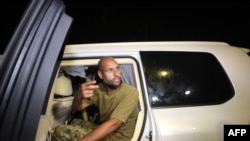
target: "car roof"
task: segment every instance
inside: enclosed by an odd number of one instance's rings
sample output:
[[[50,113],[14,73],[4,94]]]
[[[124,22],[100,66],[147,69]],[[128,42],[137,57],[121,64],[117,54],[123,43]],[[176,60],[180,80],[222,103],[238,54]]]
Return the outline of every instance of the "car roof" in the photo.
[[[216,47],[229,47],[231,46],[227,43],[223,42],[213,42],[203,41],[205,42],[199,41],[165,41],[161,42],[126,42],[106,43],[102,43],[82,44],[78,44],[66,45],[65,52],[65,54],[72,53],[72,50],[74,53],[76,49],[78,53],[83,52],[81,53],[103,51],[107,52],[118,51],[122,52],[125,51],[141,51],[145,50],[149,51],[164,50],[176,51],[181,50],[179,51],[198,50],[202,50],[202,48],[206,50],[208,50]]]

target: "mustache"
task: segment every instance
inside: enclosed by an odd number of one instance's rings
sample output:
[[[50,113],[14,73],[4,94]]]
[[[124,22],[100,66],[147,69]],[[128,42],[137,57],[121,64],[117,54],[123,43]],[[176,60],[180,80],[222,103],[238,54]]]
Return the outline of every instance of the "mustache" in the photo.
[[[112,79],[113,80],[117,79],[121,80],[121,77],[117,76]]]

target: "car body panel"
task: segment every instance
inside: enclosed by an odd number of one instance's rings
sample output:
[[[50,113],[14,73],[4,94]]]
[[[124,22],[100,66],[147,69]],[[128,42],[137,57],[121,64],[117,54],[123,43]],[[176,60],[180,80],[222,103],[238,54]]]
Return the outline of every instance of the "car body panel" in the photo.
[[[241,51],[239,48],[233,47],[228,44],[220,42],[134,42],[132,43],[117,43],[95,44],[90,44],[68,45],[65,50],[64,54],[64,58],[85,57],[99,57],[108,55],[113,56],[132,56],[137,59],[138,63],[141,64],[139,51],[164,51],[199,52],[205,52],[213,54],[221,64],[229,78],[235,90],[235,94],[234,97],[224,103],[204,106],[183,107],[171,108],[173,107],[165,108],[152,108],[149,103],[149,115],[152,123],[151,126],[156,126],[154,131],[152,132],[153,136],[153,140],[195,140],[223,140],[223,129],[225,124],[249,124],[250,120],[249,104],[250,100],[249,90],[250,92],[249,84],[250,76],[248,72],[250,69],[249,57],[246,53]],[[143,84],[145,84],[145,79],[142,75]],[[143,73],[143,68],[141,65],[141,73]],[[146,86],[144,86],[147,96]],[[146,98],[148,103],[148,97]]]

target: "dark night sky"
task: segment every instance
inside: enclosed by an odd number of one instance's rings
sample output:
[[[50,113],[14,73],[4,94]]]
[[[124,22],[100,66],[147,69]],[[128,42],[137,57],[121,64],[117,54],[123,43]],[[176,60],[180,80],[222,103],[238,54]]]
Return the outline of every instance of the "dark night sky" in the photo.
[[[121,4],[114,5],[110,4],[96,4],[84,3],[79,1],[65,0],[66,6],[66,13],[75,18],[74,19],[68,42],[69,44],[76,43],[89,43],[112,42],[141,41],[223,41],[235,46],[240,46],[250,48],[250,20],[249,22],[250,5],[246,3],[218,4],[202,4],[199,6],[195,5],[191,6],[183,4],[179,5],[164,4],[134,3],[129,5]],[[18,2],[19,4],[12,5],[9,1],[9,4],[5,4],[5,8],[9,6],[6,13],[2,18],[1,31],[1,54],[6,45],[24,9],[25,2]]]

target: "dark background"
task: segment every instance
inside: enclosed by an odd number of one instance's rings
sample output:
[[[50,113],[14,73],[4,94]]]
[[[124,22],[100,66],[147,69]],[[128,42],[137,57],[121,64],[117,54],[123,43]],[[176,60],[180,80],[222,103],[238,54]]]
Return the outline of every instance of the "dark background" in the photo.
[[[129,4],[127,3],[91,3],[83,2],[80,0],[65,0],[66,8],[66,13],[74,18],[72,27],[67,44],[94,43],[117,42],[140,41],[220,41],[228,43],[235,46],[250,48],[250,13],[250,4],[246,3],[224,3],[220,4],[216,3],[180,3],[174,4],[165,2],[163,3],[135,2]],[[24,1],[8,2],[1,4],[2,13],[1,28],[1,54],[2,54],[7,44],[29,1],[30,0],[22,0]]]

